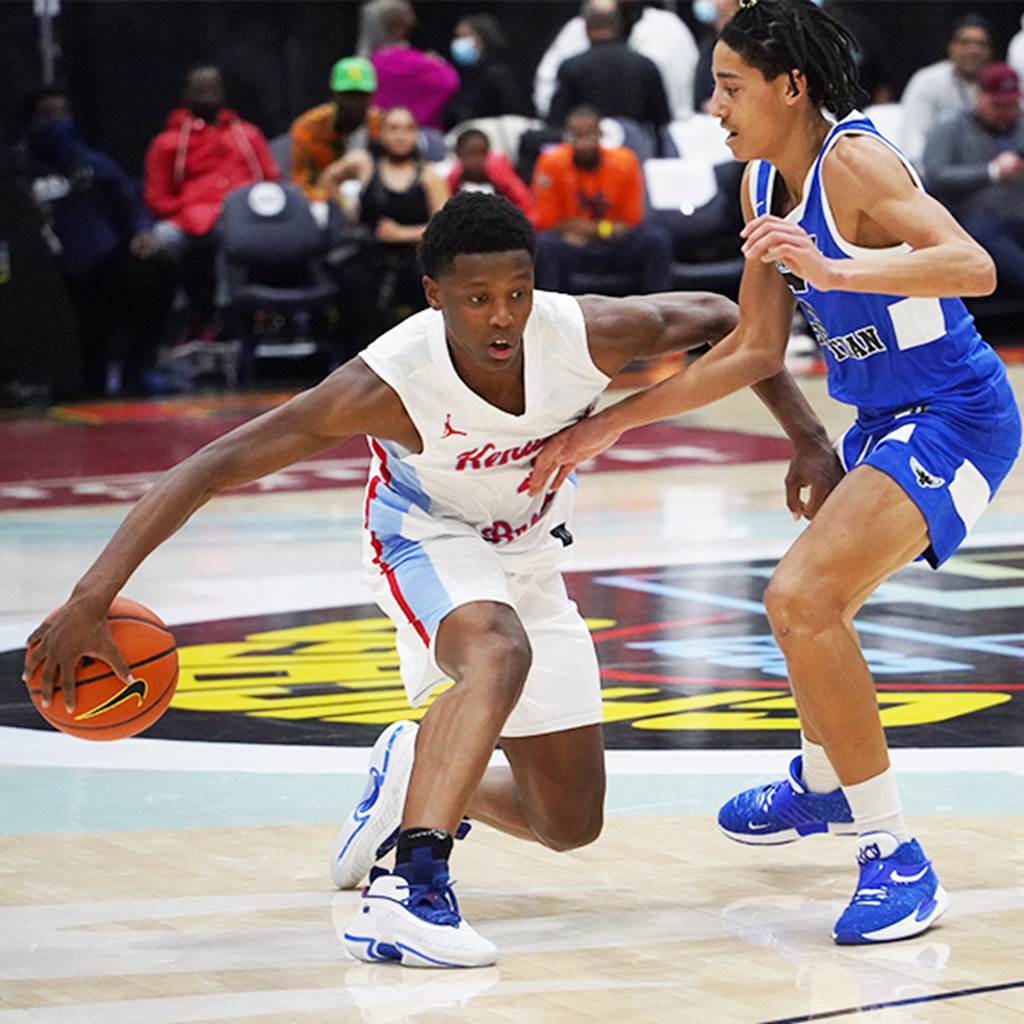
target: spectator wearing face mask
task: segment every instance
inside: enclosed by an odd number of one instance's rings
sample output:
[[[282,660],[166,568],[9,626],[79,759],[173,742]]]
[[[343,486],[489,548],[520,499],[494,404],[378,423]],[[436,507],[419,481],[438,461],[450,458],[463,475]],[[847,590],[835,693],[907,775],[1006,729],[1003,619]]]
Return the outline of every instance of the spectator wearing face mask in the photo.
[[[459,74],[460,83],[458,91],[443,111],[442,120],[446,131],[465,120],[511,114],[532,116],[532,108],[506,57],[507,42],[496,20],[488,14],[465,16],[455,27],[450,52]]]
[[[174,289],[174,278],[153,228],[153,222],[124,171],[112,158],[88,145],[78,131],[68,99],[61,89],[46,86],[27,97],[22,108],[25,136],[19,148],[22,175],[47,220],[59,264],[68,287],[79,328],[88,394],[126,390],[150,392],[168,390],[170,382],[153,373],[153,363],[164,334]],[[107,375],[113,366],[121,367],[121,381]]]
[[[463,190],[491,192],[505,197],[532,220],[534,215],[534,203],[532,193],[518,176],[505,156],[491,151],[488,136],[479,129],[471,128],[459,133],[455,148],[456,162],[448,176],[449,191],[453,194]]]
[[[213,231],[227,194],[239,187],[263,181],[276,181],[280,175],[262,131],[225,107],[225,92],[220,70],[211,66],[198,66],[188,72],[180,106],[170,112],[165,129],[151,142],[146,155],[144,193],[147,205],[158,221],[156,228],[162,247],[179,261],[193,313],[188,334],[195,337],[212,332],[216,285],[215,261],[217,246]]]
[[[586,106],[573,110],[567,119],[566,144],[541,153],[534,175],[537,235],[536,284],[539,289],[571,293],[578,292],[573,278],[580,273],[629,273],[633,291],[644,294],[670,290],[671,245],[667,234],[660,225],[644,221],[644,191],[642,171],[634,152],[623,147],[606,148],[601,145],[600,113]]]

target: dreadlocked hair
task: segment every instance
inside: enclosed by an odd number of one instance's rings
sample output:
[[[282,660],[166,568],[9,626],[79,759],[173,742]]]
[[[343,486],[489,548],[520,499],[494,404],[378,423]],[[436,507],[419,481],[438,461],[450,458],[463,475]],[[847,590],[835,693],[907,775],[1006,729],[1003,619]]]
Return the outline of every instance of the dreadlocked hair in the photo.
[[[792,70],[799,70],[805,77],[808,96],[812,103],[841,119],[857,106],[864,94],[859,84],[857,62],[860,46],[850,32],[835,19],[810,0],[747,0],[721,32],[719,39],[750,65],[760,70],[768,81],[782,74],[789,74],[793,87]]]
[[[451,268],[457,255],[525,250],[533,260],[536,246],[534,229],[527,217],[503,196],[473,191],[461,191],[451,198],[431,218],[419,244],[419,259],[424,273],[435,280]]]

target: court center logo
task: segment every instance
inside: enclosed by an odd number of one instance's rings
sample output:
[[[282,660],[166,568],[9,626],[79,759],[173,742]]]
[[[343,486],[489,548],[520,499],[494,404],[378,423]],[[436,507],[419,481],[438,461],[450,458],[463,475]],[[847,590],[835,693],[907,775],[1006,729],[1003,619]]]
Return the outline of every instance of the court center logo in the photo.
[[[588,622],[600,661],[606,744],[612,748],[752,748],[796,746],[799,724],[783,658],[771,635],[760,599],[773,565],[762,563],[668,567],[568,575],[569,589]],[[272,743],[368,745],[390,721],[422,718],[431,704],[411,709],[400,678],[392,623],[370,605],[177,626],[181,677],[170,711],[146,733],[147,737]],[[874,676],[882,721],[894,746],[967,746],[1024,745],[1024,633],[1017,632],[1024,552],[1005,551],[959,556],[938,575],[909,570],[884,587],[857,619],[864,653]],[[23,651],[0,654],[0,724],[47,728],[27,699],[18,678]],[[117,699],[133,699],[129,686]]]

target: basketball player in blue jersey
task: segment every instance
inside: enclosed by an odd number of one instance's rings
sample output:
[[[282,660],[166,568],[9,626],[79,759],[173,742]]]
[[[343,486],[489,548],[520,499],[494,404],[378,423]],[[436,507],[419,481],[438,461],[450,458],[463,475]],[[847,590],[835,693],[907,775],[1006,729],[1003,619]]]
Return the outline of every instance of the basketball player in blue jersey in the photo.
[[[945,910],[948,901],[928,858],[907,829],[870,678],[853,625],[853,616],[884,579],[918,556],[936,568],[958,548],[1010,469],[1020,449],[1021,423],[1003,365],[979,335],[959,296],[986,295],[995,287],[994,263],[938,202],[926,195],[912,166],[855,107],[857,89],[852,37],[811,0],[743,0],[715,46],[713,111],[728,132],[727,143],[736,158],[747,162],[743,190],[745,264],[736,331],[675,376],[588,419],[550,441],[536,461],[532,486],[539,491],[553,472],[556,486],[572,466],[606,448],[627,429],[707,404],[776,372],[783,359],[794,299],[809,320],[825,357],[831,396],[856,407],[856,422],[835,445],[847,473],[779,564],[763,600],[777,644],[784,653],[802,727],[802,750],[783,781],[739,794],[722,807],[718,822],[727,836],[742,843],[775,844],[826,831],[856,833],[860,873],[854,896],[833,930],[836,943],[884,942],[924,932]]]
[[[617,371],[633,359],[716,341],[736,325],[735,306],[709,294],[671,294],[625,299],[534,292],[534,232],[525,217],[502,197],[462,192],[432,218],[421,247],[429,309],[407,319],[312,389],[220,438],[165,474],[137,504],[60,610],[32,634],[26,673],[42,663],[42,698],[74,705],[74,669],[85,654],[107,662],[128,682],[128,669],[114,647],[104,617],[111,601],[145,557],[214,495],[305,459],[359,432],[368,435],[373,456],[364,509],[365,566],[369,588],[395,624],[401,674],[411,704],[418,705],[447,677],[455,684],[432,703],[419,725],[398,722],[386,729],[372,751],[367,791],[343,826],[331,860],[331,877],[343,889],[358,884],[391,844],[397,845],[395,870],[376,869],[344,942],[360,960],[463,968],[493,963],[496,947],[461,918],[447,872],[453,838],[466,814],[513,835],[564,851],[592,842],[601,830],[604,784],[599,673],[592,640],[557,571],[571,543],[572,487],[536,497],[526,493],[532,459],[544,440],[584,415]],[[792,473],[792,496],[807,483],[818,503],[839,477],[821,425],[786,374],[779,374],[763,392],[791,435],[798,453]],[[487,768],[498,739],[511,766]]]

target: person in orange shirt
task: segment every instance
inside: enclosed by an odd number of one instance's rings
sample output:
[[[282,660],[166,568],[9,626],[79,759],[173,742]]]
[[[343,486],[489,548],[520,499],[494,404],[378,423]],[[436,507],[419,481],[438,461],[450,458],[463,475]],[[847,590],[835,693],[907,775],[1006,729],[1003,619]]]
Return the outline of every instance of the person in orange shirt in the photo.
[[[377,83],[373,66],[363,58],[349,57],[335,62],[330,75],[331,100],[300,115],[293,123],[291,129],[293,182],[313,201],[337,198],[336,192],[331,192],[322,178],[323,172],[346,155],[369,148],[373,112],[372,105]]]
[[[536,197],[537,253],[536,284],[540,289],[575,293],[573,277],[579,273],[633,273],[636,290],[645,294],[670,290],[671,242],[662,226],[644,221],[643,173],[634,152],[625,148],[601,147],[600,114],[591,107],[578,107],[567,117],[567,143],[542,153],[535,168],[533,188]]]

